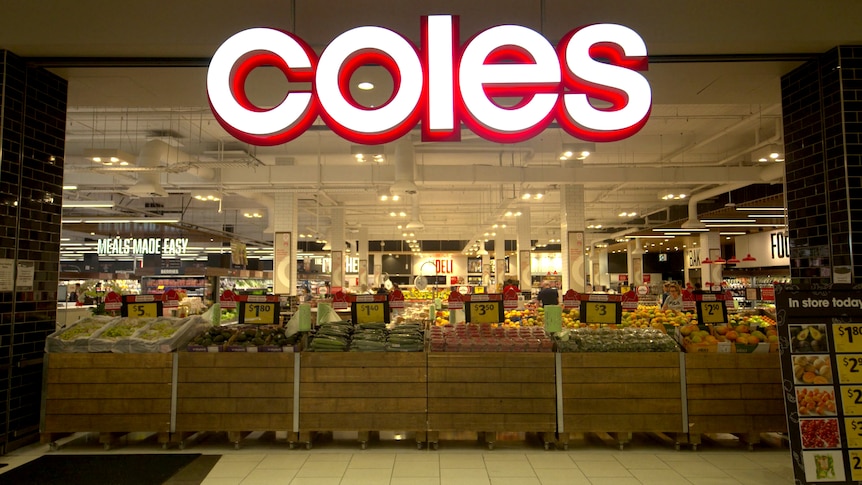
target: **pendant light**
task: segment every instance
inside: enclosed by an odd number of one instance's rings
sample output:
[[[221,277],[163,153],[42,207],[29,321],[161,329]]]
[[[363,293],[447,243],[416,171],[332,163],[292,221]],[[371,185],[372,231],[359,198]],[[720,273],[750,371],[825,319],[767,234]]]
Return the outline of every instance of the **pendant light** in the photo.
[[[715,263],[713,261],[708,258],[710,257],[706,257],[705,259],[701,261],[701,264],[706,265]]]

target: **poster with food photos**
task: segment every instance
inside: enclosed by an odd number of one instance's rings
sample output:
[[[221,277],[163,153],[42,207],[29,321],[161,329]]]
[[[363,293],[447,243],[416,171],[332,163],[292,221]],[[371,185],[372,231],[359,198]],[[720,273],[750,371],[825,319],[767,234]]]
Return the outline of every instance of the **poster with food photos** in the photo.
[[[791,451],[795,476],[797,484],[828,483],[856,483],[862,480],[862,285],[825,285],[817,287],[778,285],[775,290],[778,329],[780,340],[780,358]]]

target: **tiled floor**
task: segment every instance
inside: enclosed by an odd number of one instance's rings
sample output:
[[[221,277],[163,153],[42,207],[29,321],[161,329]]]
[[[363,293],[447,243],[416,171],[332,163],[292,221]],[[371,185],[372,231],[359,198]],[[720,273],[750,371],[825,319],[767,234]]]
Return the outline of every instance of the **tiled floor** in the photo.
[[[417,450],[412,442],[383,441],[370,443],[368,449],[360,450],[356,442],[347,440],[318,442],[313,449],[290,449],[286,443],[269,434],[247,437],[238,451],[221,435],[205,436],[189,442],[185,449],[162,450],[152,437],[130,438],[106,452],[93,436],[79,435],[66,439],[57,451],[50,451],[46,445],[33,445],[0,457],[0,461],[11,466],[0,469],[0,483],[4,471],[47,453],[196,453],[222,455],[202,483],[208,485],[472,485],[480,484],[503,485],[776,485],[793,483],[789,449],[774,445],[759,446],[752,452],[731,441],[706,442],[697,452],[687,450],[675,451],[672,446],[639,436],[625,451],[594,440],[573,444],[566,450],[543,450],[540,444],[528,440],[499,441],[493,452],[473,441],[442,441],[439,450]]]

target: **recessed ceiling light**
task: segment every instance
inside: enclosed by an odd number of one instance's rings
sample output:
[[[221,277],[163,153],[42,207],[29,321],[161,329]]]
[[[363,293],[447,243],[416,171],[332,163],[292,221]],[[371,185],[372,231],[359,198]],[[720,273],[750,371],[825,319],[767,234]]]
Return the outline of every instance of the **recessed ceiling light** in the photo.
[[[357,84],[357,87],[362,90],[372,90],[374,87],[373,83],[365,81],[364,81]]]

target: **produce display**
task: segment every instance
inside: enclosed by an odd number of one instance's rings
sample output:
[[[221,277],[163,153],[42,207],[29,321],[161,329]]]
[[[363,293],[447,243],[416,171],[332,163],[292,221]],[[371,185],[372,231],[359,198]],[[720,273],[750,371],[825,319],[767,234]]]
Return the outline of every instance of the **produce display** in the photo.
[[[238,321],[239,316],[238,315],[238,309],[234,308],[235,309],[222,309],[220,319],[221,322],[230,323]]]
[[[45,352],[77,352],[82,353],[89,352],[89,343],[91,337],[112,322],[119,319],[114,317],[100,316],[84,317],[68,327],[59,330],[49,335],[46,339]]]
[[[450,290],[441,288],[435,291],[432,289],[419,290],[415,288],[405,290],[401,290],[405,300],[432,300],[438,298],[444,301],[448,300],[450,294]]]
[[[46,339],[46,352],[92,352],[139,353],[170,352],[182,346],[207,324],[200,316],[182,318],[169,317],[147,318],[111,317],[95,317],[83,319],[72,326],[54,333]]]
[[[285,347],[294,347],[301,337],[298,333],[291,336],[287,336],[283,327],[270,325],[248,325],[226,324],[212,327],[196,337],[192,340],[186,350],[191,351],[234,351],[249,352],[252,348],[256,351],[271,352],[283,351]]]
[[[317,330],[312,334],[308,350],[317,351],[387,352],[420,352],[424,350],[424,336],[421,324],[415,322],[396,325],[381,323],[365,323],[354,325],[348,320],[321,324]]]
[[[589,328],[566,329],[555,336],[558,350],[564,352],[678,352],[679,348],[676,342],[664,332],[656,329],[626,328],[617,328],[603,327],[595,329]]]
[[[430,338],[430,351],[463,352],[490,352],[507,351],[522,352],[551,351],[553,347],[553,342],[542,327],[509,327],[486,324],[470,324],[461,323],[454,325],[436,326],[431,329]]]

